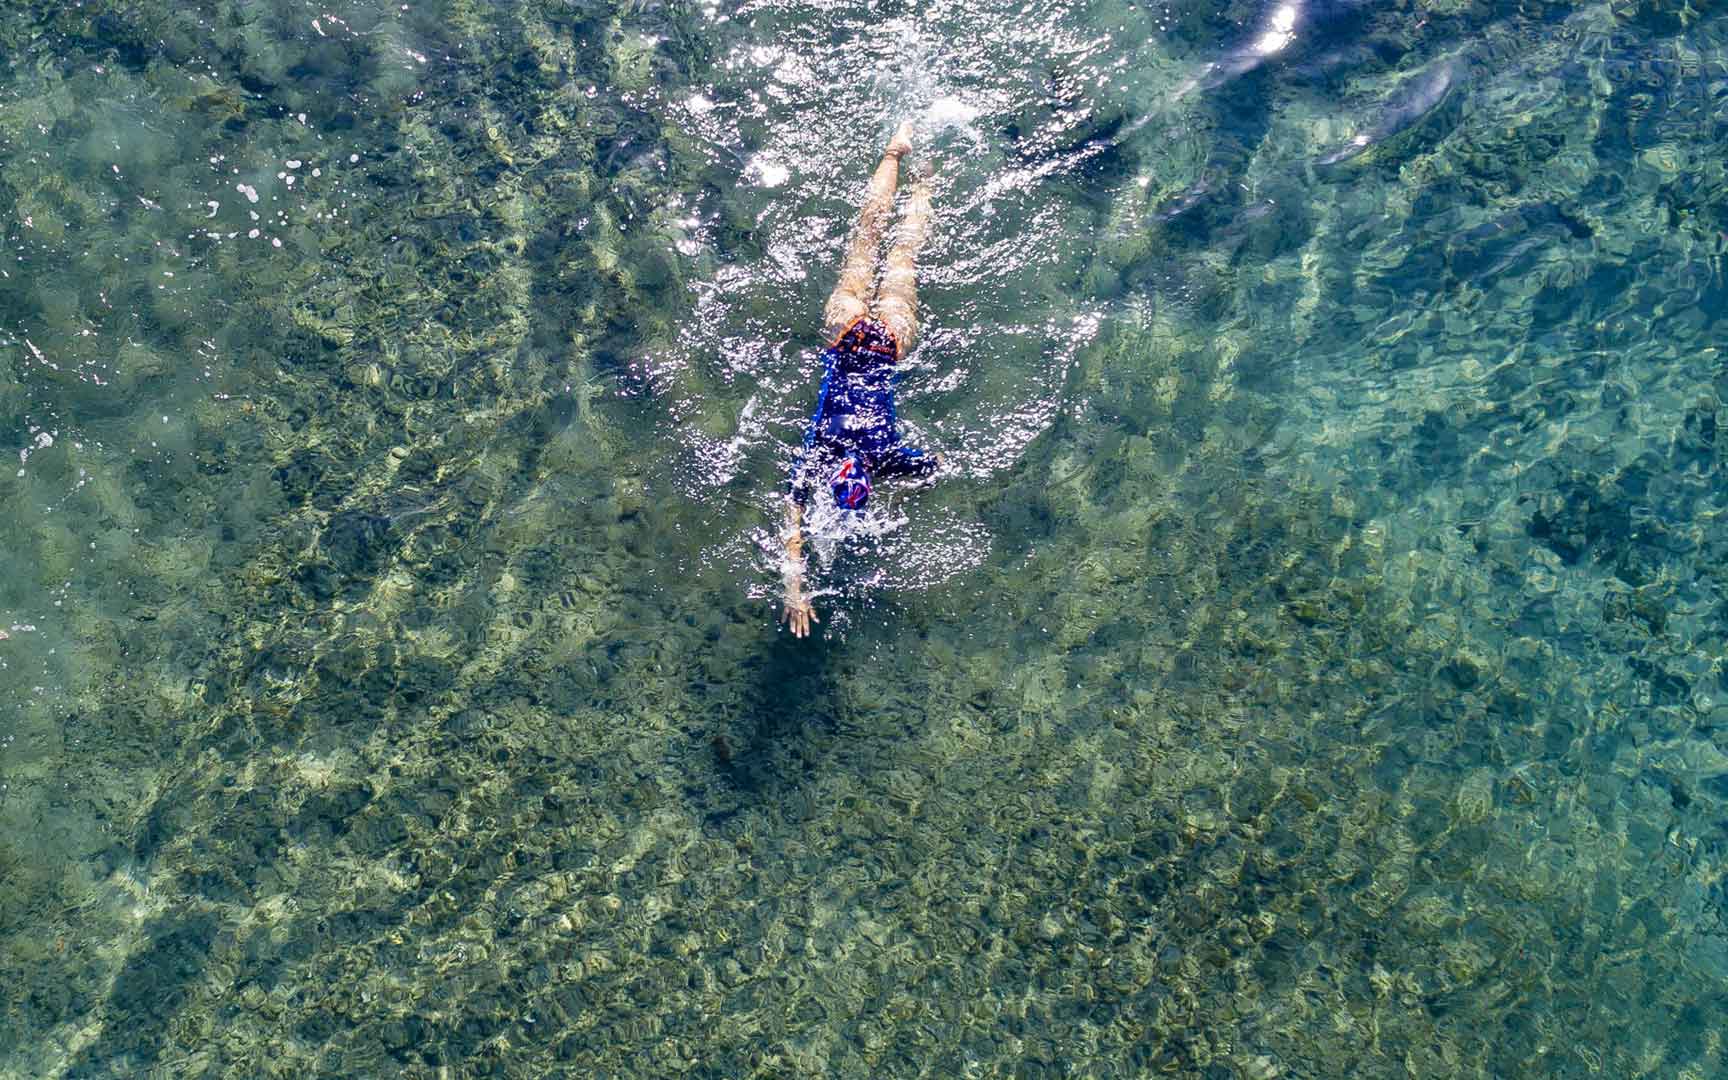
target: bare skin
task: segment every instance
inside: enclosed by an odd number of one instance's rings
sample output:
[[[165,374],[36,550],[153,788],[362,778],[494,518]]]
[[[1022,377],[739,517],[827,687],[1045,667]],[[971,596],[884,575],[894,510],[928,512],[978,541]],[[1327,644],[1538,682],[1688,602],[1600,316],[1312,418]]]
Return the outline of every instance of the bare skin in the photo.
[[[804,566],[800,511],[796,503],[788,497],[787,502],[785,560],[783,567],[784,605],[782,617],[795,637],[802,638],[808,636],[812,622],[820,622],[813,609],[810,597],[804,592],[803,577]]]
[[[916,259],[928,234],[931,215],[931,201],[928,183],[920,177],[910,186],[897,232],[889,249],[875,297],[874,316],[894,334],[901,357],[912,347],[917,334]]]
[[[912,124],[904,122],[892,137],[868,185],[857,223],[849,240],[838,283],[825,306],[824,320],[828,336],[836,336],[859,316],[868,315],[879,321],[894,335],[900,357],[911,347],[917,333],[916,257],[928,233],[931,210],[928,184],[920,177],[909,190],[901,221],[884,261],[880,259],[883,237],[894,203],[901,159],[912,150]],[[784,606],[782,617],[795,637],[805,638],[818,620],[804,584],[802,513],[795,500],[787,498],[784,534],[786,559],[783,565]]]

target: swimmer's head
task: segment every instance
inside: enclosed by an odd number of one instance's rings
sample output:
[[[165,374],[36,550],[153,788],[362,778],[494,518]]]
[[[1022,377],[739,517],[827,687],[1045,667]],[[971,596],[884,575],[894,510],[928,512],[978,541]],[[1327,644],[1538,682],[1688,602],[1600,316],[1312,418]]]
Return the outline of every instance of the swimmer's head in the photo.
[[[868,471],[858,454],[849,454],[842,461],[830,478],[830,488],[836,505],[843,510],[863,511],[868,501],[872,489]]]

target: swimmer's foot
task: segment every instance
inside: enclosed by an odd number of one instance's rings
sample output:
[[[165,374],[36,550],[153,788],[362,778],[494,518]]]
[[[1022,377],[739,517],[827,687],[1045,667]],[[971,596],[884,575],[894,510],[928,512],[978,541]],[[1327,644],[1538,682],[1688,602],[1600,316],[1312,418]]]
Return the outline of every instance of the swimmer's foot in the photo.
[[[884,152],[884,156],[898,158],[902,158],[912,150],[912,139],[914,128],[911,121],[905,121],[898,128],[890,140]]]

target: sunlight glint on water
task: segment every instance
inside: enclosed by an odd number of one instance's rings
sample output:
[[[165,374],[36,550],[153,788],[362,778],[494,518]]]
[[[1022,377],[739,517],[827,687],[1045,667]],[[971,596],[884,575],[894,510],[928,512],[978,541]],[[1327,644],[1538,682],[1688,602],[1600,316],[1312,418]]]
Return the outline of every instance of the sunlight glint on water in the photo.
[[[1722,1073],[1728,715],[1723,700],[1722,326],[1728,234],[1721,84],[1728,74],[1723,17],[1680,5],[1014,3],[258,4],[11,5],[0,23],[0,441],[0,641],[0,1074],[43,1077],[290,1076],[1712,1076]],[[814,520],[818,637],[798,643],[776,625],[780,498],[819,381],[820,315],[864,181],[899,117],[934,170],[936,224],[919,279],[926,326],[899,388],[908,436],[951,459],[933,489],[884,487],[863,522]]]

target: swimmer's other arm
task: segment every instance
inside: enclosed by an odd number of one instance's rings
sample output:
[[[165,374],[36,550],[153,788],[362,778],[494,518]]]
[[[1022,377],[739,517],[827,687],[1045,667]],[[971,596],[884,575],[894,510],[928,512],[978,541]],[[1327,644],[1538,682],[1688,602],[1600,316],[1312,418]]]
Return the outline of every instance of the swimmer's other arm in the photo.
[[[801,520],[801,508],[794,498],[788,497],[786,501],[785,560],[783,565],[784,607],[782,617],[795,637],[802,638],[809,634],[811,623],[820,621],[815,614],[809,598],[804,592]]]

